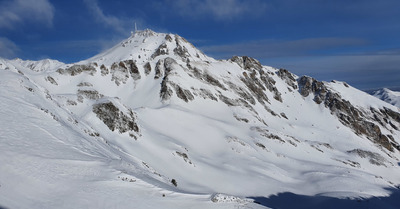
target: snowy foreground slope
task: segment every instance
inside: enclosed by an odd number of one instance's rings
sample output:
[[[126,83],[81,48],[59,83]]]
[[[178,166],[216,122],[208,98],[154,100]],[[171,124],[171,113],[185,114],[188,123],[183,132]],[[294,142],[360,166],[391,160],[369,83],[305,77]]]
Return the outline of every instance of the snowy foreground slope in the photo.
[[[336,198],[366,198],[374,196],[388,196],[400,183],[400,116],[399,109],[342,82],[321,82],[306,76],[299,77],[286,70],[263,66],[257,60],[247,57],[234,57],[228,60],[216,60],[205,55],[179,35],[157,33],[147,30],[138,32],[109,50],[92,58],[73,64],[64,64],[54,60],[30,61],[0,59],[0,207],[11,208],[221,208],[263,208],[276,205],[258,204],[264,199],[254,198],[288,193],[297,195]]]

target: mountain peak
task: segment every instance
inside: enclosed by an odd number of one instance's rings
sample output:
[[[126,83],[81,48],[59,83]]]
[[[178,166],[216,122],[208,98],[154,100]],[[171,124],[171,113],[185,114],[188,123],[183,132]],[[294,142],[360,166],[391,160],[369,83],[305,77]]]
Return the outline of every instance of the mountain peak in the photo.
[[[212,60],[195,47],[185,39],[176,34],[158,33],[148,29],[134,32],[130,37],[122,41],[110,49],[107,50],[102,53],[82,62],[83,63],[90,63],[94,62],[101,64],[110,65],[115,62],[127,60],[131,60],[144,63],[153,60],[159,56],[164,57],[171,56],[175,59],[180,59],[184,60],[189,59],[198,61],[201,60]]]
[[[144,30],[138,30],[134,32],[132,32],[132,36],[130,37],[138,37],[136,36],[148,37],[157,35],[158,33],[155,32],[150,29],[146,29]]]

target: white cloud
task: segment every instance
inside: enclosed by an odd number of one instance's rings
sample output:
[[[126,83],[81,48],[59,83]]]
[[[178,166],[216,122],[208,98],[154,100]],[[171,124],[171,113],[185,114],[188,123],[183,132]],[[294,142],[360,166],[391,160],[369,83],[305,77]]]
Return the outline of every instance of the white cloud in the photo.
[[[3,37],[0,37],[0,57],[7,58],[14,58],[19,50],[15,43],[8,39]]]
[[[47,0],[13,0],[9,1],[4,1],[0,2],[0,29],[14,29],[18,24],[22,24],[26,22],[37,22],[45,25],[49,27],[52,26],[54,14],[54,8],[51,3]]]
[[[88,8],[98,23],[101,23],[110,28],[111,28],[120,33],[126,34],[127,33],[133,28],[133,21],[131,22],[128,20],[114,16],[110,15],[106,15],[100,7],[97,0],[84,0],[85,3]]]
[[[217,20],[223,21],[235,19],[240,17],[244,15],[249,16],[256,16],[265,12],[267,6],[265,2],[266,1],[258,0],[195,0],[189,1],[185,0],[167,0],[165,4],[171,5],[177,13],[183,16],[197,18],[202,18],[211,16]]]

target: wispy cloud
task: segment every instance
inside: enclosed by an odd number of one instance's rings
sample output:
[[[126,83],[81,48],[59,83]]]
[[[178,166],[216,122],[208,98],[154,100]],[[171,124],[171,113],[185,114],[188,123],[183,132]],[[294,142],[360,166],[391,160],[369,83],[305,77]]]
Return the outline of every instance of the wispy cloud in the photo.
[[[260,14],[266,10],[267,6],[266,2],[261,0],[217,0],[219,1],[211,0],[193,0],[189,1],[185,0],[166,0],[165,3],[167,5],[171,5],[176,13],[182,16],[194,18],[206,18],[211,17],[217,20],[221,21],[232,20],[240,17],[244,15],[249,16],[256,16]]]
[[[47,0],[13,0],[9,1],[0,1],[0,29],[13,29],[20,24],[27,22],[35,22],[43,24],[51,28],[53,22],[54,12],[54,8],[51,3]]]
[[[254,57],[259,59],[272,57],[293,56],[301,56],[313,54],[323,54],[324,51],[337,49],[345,47],[358,46],[366,45],[368,41],[362,39],[350,38],[307,38],[309,39],[291,40],[262,40],[240,43],[221,45],[205,46],[200,48],[205,52],[221,58],[227,58],[236,55],[245,55]]]
[[[333,79],[347,82],[356,87],[362,89],[399,86],[400,74],[400,55],[381,55],[366,54],[362,55],[340,55],[322,56],[314,55],[298,57],[294,58],[290,57],[269,58],[260,60],[263,64],[279,68],[285,68],[298,75],[308,75],[316,78],[320,80],[325,80],[329,81]]]
[[[15,43],[8,39],[3,37],[0,37],[0,57],[7,58],[14,58],[20,50]]]
[[[133,28],[133,26],[134,20],[105,14],[103,10],[99,5],[97,0],[84,0],[85,3],[89,10],[92,14],[97,22],[100,24],[104,24],[105,27],[111,28],[117,32],[121,34],[128,34]],[[135,21],[142,22],[140,19],[135,19]]]

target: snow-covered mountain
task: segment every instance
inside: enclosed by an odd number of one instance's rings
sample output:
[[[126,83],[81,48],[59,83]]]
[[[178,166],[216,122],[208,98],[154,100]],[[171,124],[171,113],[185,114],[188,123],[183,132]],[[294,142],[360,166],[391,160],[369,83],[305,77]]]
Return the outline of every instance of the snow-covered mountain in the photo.
[[[0,162],[0,206],[15,208],[110,208],[229,208],[233,207],[264,208],[245,197],[267,197],[271,195],[286,192],[302,195],[315,195],[339,198],[385,196],[400,183],[400,114],[398,108],[339,81],[322,82],[306,76],[297,76],[284,69],[263,66],[255,59],[244,56],[235,56],[228,60],[216,60],[204,54],[180,36],[146,30],[137,32],[114,47],[90,59],[71,64],[66,64],[51,60],[40,61],[0,60]]]
[[[400,108],[400,92],[398,91],[393,91],[387,88],[383,88],[383,89],[376,90],[372,92],[371,91],[371,96],[372,95],[380,99],[397,107]]]

